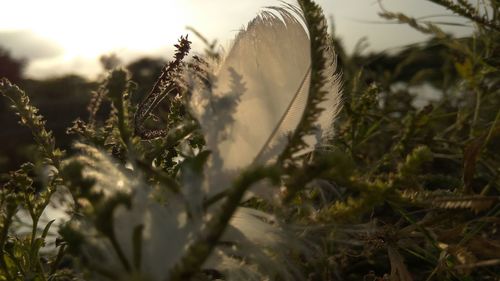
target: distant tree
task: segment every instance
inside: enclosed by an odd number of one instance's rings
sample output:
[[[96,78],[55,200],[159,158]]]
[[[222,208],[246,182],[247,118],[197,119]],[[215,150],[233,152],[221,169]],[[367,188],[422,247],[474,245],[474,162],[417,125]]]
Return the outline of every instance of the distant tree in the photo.
[[[25,60],[13,58],[8,50],[1,46],[0,47],[0,78],[4,77],[8,79],[14,83],[18,83],[22,80],[23,72],[26,62]],[[0,99],[0,112],[6,110],[6,104],[4,99]]]
[[[102,67],[107,71],[111,70],[121,65],[122,63],[121,59],[114,53],[112,53],[108,55],[101,55],[99,59]]]
[[[136,102],[140,100],[150,91],[166,62],[165,60],[157,58],[146,58],[141,58],[128,64],[126,68],[131,74],[132,80],[138,84],[137,93],[133,97],[133,101]]]
[[[398,52],[392,53],[385,52],[379,53],[372,53],[364,55],[354,55],[351,62],[356,65],[355,69],[363,68],[368,78],[372,81],[378,80],[385,86],[389,86],[394,84],[403,82],[413,85],[428,83],[439,89],[445,88],[456,82],[458,78],[454,63],[459,62],[459,57],[454,50],[435,37],[423,44],[415,44],[402,49]],[[471,38],[463,38],[459,42],[468,43]],[[380,79],[382,73],[384,78]]]
[[[26,61],[22,59],[17,59],[13,58],[8,50],[0,46],[0,77],[5,77],[14,83],[18,83],[22,80],[23,72],[26,65]]]
[[[47,128],[51,130],[57,140],[57,145],[65,149],[69,149],[71,143],[75,140],[65,132],[75,119],[79,118],[86,120],[88,115],[87,108],[90,98],[90,93],[97,88],[97,84],[77,75],[66,75],[64,76],[51,78],[43,80],[25,79],[21,81],[20,85],[26,93],[32,94],[30,98],[31,102],[39,109],[39,113],[45,117]],[[18,118],[11,110],[7,110],[9,103],[5,97],[0,97],[0,124],[4,124],[0,133],[0,173],[6,170],[11,170],[24,162],[32,160],[32,155],[33,151],[29,150],[32,137],[30,131],[16,122]],[[2,164],[2,156],[4,159]]]

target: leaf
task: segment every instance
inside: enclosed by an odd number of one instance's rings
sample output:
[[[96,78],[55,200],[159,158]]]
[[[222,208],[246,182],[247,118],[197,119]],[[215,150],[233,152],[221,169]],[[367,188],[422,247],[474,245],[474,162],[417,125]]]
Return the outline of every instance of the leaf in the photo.
[[[49,221],[45,227],[42,233],[42,234],[41,238],[44,239],[46,238],[49,232],[51,226],[55,221],[55,219],[54,219],[50,221]]]

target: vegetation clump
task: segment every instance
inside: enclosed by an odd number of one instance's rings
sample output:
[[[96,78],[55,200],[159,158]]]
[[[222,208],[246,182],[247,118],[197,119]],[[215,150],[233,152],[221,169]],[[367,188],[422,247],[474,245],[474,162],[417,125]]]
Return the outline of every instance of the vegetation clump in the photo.
[[[234,162],[224,149],[237,140],[226,127],[241,122],[237,106],[254,86],[223,54],[217,53],[207,39],[206,57],[190,56],[190,40],[180,37],[174,59],[163,67],[148,93],[124,69],[111,67],[107,77],[92,88],[86,121],[78,118],[67,131],[74,144],[69,150],[60,148],[45,121],[24,91],[5,78],[0,80],[0,92],[24,126],[30,130],[36,146],[31,161],[0,177],[0,280],[402,280],[498,280],[500,269],[500,152],[500,2],[492,0],[480,2],[477,7],[466,1],[431,1],[470,21],[475,31],[470,37],[457,38],[443,31],[439,25],[382,9],[381,16],[432,36],[426,43],[409,46],[394,54],[364,54],[359,49],[349,56],[338,39],[328,34],[322,9],[312,1],[301,0],[298,7],[277,8],[250,23],[248,29],[253,32],[263,27],[306,26],[308,37],[294,29],[294,40],[308,39],[305,79],[309,83],[306,90],[301,81],[288,81],[300,86],[264,144],[245,164]],[[334,134],[327,134],[322,122],[326,114],[336,115]],[[343,82],[342,109],[337,111],[338,96],[328,101],[329,94],[339,94],[339,74]],[[236,40],[234,55],[247,39],[243,31]],[[425,101],[420,94],[431,89],[435,96]],[[214,71],[217,67],[228,70],[228,76]],[[228,91],[216,87],[227,82]],[[205,103],[197,109],[197,98]],[[248,128],[263,126],[249,122]],[[330,56],[333,47],[338,57]]]

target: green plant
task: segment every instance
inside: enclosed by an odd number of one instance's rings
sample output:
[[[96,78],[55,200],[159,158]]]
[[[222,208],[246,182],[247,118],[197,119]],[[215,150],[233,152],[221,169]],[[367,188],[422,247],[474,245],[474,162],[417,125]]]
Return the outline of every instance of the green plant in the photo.
[[[324,114],[335,114],[335,107],[325,111],[324,102],[338,104],[338,80],[331,76],[335,70],[333,55],[327,40],[326,22],[318,5],[304,0],[300,9],[289,7],[272,9],[254,20],[238,37],[233,52],[219,62],[228,73],[213,71],[209,62],[196,57],[186,63],[191,42],[181,36],[173,61],[166,65],[150,93],[137,106],[131,102],[137,85],[129,80],[127,71],[114,69],[94,93],[89,108],[89,122],[77,120],[67,132],[77,135],[79,140],[74,146],[77,155],[68,157],[55,146],[55,141],[25,93],[5,79],[1,80],[0,93],[10,99],[23,124],[31,129],[42,158],[36,165],[25,165],[22,170],[11,174],[11,179],[3,189],[5,215],[2,227],[2,274],[7,280],[26,279],[55,280],[69,277],[97,279],[182,280],[222,278],[243,280],[269,278],[296,279],[302,276],[299,259],[278,265],[283,259],[306,254],[304,244],[290,227],[282,224],[283,218],[277,213],[271,214],[253,205],[265,204],[273,208],[284,207],[298,190],[332,164],[321,157],[306,161],[303,155],[311,142],[306,143],[303,138],[320,130],[325,134],[330,123],[320,122]],[[237,115],[243,108],[247,94],[266,94],[270,103],[283,107],[271,98],[278,93],[292,97],[275,126],[258,149],[247,151],[247,155],[255,159],[250,162],[230,162],[235,157],[218,148],[219,142],[233,141],[225,136],[232,123],[253,121]],[[234,55],[251,44],[260,44],[265,48],[273,47],[277,56],[281,50],[274,44],[277,37],[285,41],[301,40],[302,47],[290,52],[297,55],[296,76],[286,78],[298,87],[281,89],[273,85],[267,93],[260,93],[253,88],[265,83],[280,85],[270,77],[260,81],[252,81],[252,60],[266,62],[259,53],[242,53],[237,59],[243,60],[248,55],[248,64],[241,67],[233,63]],[[60,237],[55,246],[42,253],[48,235],[56,234],[49,229],[55,221],[50,221],[40,234],[37,230],[41,217],[55,197],[66,198],[59,212],[67,212],[64,224],[57,223]],[[6,243],[22,235],[11,224],[17,212],[22,224],[24,209],[30,214],[32,232],[25,236],[31,242]],[[108,119],[100,126],[95,116],[104,98],[111,102],[111,111]],[[245,197],[257,184],[276,196],[270,199],[257,193],[249,202]],[[199,98],[210,104],[211,112],[205,111],[202,116],[194,103]],[[309,32],[319,39],[310,44],[306,32],[300,22],[302,13]],[[267,67],[289,71],[286,59]],[[287,197],[280,198],[278,186],[283,181],[288,187]],[[42,172],[38,190],[30,188],[37,179],[35,166]],[[227,82],[231,85],[230,93],[221,93],[217,86]],[[293,124],[291,112],[305,116]],[[72,267],[62,269],[61,265],[65,259],[72,261]],[[159,120],[164,120],[162,128],[158,128]],[[311,76],[310,86],[304,82]]]
[[[481,1],[475,6],[466,1],[432,1],[473,22],[475,30],[471,37],[455,38],[441,29],[440,24],[381,9],[381,16],[432,36],[427,42],[406,47],[398,54],[347,54],[338,40],[328,36],[322,10],[311,1],[299,1],[300,6],[271,9],[247,27],[262,42],[283,40],[295,48],[281,51],[300,54],[294,67],[285,67],[291,60],[271,66],[257,73],[230,61],[253,62],[259,52],[241,47],[248,39],[245,32],[238,35],[235,49],[226,56],[217,53],[208,39],[206,57],[189,57],[190,41],[181,36],[173,61],[165,65],[148,96],[136,97],[138,87],[122,69],[113,69],[92,95],[87,122],[78,119],[68,131],[77,141],[69,153],[58,149],[54,138],[24,92],[5,79],[0,80],[0,94],[8,98],[21,123],[31,130],[38,149],[33,161],[4,176],[0,193],[0,280],[119,280],[265,280],[497,280],[500,266],[500,242],[498,235],[500,204],[500,121],[499,1]],[[259,132],[265,124],[257,118],[244,118],[238,106],[252,100],[247,94],[265,85],[279,93],[277,82],[299,88],[285,103],[264,92],[261,107],[272,105],[285,111],[271,129],[247,145],[237,138],[251,128]],[[329,132],[338,106],[338,79],[330,46],[336,46],[343,82],[343,107],[336,122],[334,135]],[[104,102],[111,104],[109,115],[103,123],[95,116]],[[433,99],[421,101],[419,95],[430,88],[436,94]],[[66,223],[46,216],[56,210]],[[291,40],[284,36],[283,25],[293,30]],[[286,68],[288,81],[273,75]],[[309,38],[297,21],[303,15]],[[252,84],[255,73],[267,78]],[[267,110],[260,108],[254,111],[265,116]],[[51,206],[61,198],[60,207]],[[236,123],[240,128],[227,130]]]

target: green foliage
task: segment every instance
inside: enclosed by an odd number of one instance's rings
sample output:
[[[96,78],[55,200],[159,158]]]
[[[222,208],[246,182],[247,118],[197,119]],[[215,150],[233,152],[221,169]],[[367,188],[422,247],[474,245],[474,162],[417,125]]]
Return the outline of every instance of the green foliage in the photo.
[[[308,98],[306,108],[302,116],[299,124],[297,128],[289,138],[290,144],[280,156],[278,161],[283,162],[292,158],[292,155],[307,147],[307,145],[303,140],[305,136],[314,133],[314,124],[323,110],[318,104],[325,100],[328,93],[323,87],[331,78],[327,70],[329,64],[327,51],[330,46],[326,20],[323,14],[321,7],[312,1],[299,1],[299,4],[304,14],[305,20],[310,34],[311,46],[311,74]]]
[[[498,250],[499,240],[495,233],[498,226],[498,202],[500,187],[499,174],[500,160],[498,151],[499,131],[498,117],[500,105],[498,54],[498,3],[489,0],[482,8],[473,8],[465,1],[433,1],[477,23],[473,37],[456,38],[444,32],[437,23],[421,21],[402,14],[383,10],[382,17],[402,23],[434,37],[424,44],[411,46],[394,55],[376,54],[346,56],[342,61],[345,78],[345,95],[344,109],[337,125],[339,129],[333,144],[334,150],[331,154],[339,164],[326,175],[335,194],[318,185],[318,192],[312,194],[314,200],[320,193],[334,198],[320,204],[312,215],[313,220],[325,223],[335,223],[336,227],[320,231],[329,233],[325,239],[327,255],[335,257],[330,262],[336,270],[314,268],[315,274],[326,280],[335,274],[349,280],[381,280],[386,273],[391,280],[495,280],[499,271],[499,255],[487,250],[487,244]],[[424,103],[420,102],[418,94],[431,90],[434,96]],[[356,229],[351,225],[359,225],[363,230]]]
[[[6,77],[15,83],[19,82],[21,79],[26,62],[26,61],[13,58],[9,51],[0,46],[0,77]]]
[[[12,108],[20,118],[20,124],[26,126],[30,129],[35,141],[36,141],[40,148],[47,164],[51,164],[57,167],[59,166],[61,158],[64,153],[55,147],[55,140],[51,132],[45,129],[45,122],[41,116],[37,114],[38,110],[30,104],[30,100],[26,94],[16,86],[11,84],[7,79],[2,79],[0,82],[0,93],[10,100],[12,104]]]
[[[471,37],[457,38],[445,33],[437,23],[420,21],[402,14],[383,10],[381,16],[434,36],[423,44],[410,46],[395,54],[346,54],[341,43],[329,37],[320,7],[312,1],[299,1],[311,38],[311,80],[308,104],[297,130],[289,136],[289,143],[276,164],[254,165],[242,170],[226,191],[201,200],[202,210],[193,209],[184,179],[189,176],[191,185],[202,186],[205,166],[210,158],[196,121],[185,108],[189,93],[182,87],[181,72],[187,68],[199,69],[204,62],[201,58],[186,59],[191,45],[187,38],[181,37],[173,60],[165,65],[154,85],[136,85],[125,70],[113,69],[92,94],[88,121],[77,120],[69,130],[79,141],[80,156],[67,157],[56,145],[55,139],[25,93],[6,79],[0,80],[0,94],[8,99],[21,124],[29,128],[40,152],[35,161],[3,176],[0,191],[0,280],[49,280],[118,279],[122,275],[85,256],[84,251],[103,251],[118,259],[120,268],[135,280],[144,280],[142,273],[145,222],[131,231],[130,249],[124,249],[115,227],[115,214],[137,209],[137,194],[142,192],[164,207],[177,207],[172,199],[181,198],[189,219],[197,213],[213,210],[196,236],[190,240],[170,273],[169,280],[214,280],[225,276],[201,270],[211,254],[227,244],[234,252],[238,245],[222,240],[238,208],[243,206],[269,212],[301,231],[292,233],[306,241],[310,251],[298,254],[290,247],[286,257],[300,265],[297,270],[310,280],[494,280],[500,271],[500,241],[498,234],[500,207],[500,53],[498,1],[481,2],[479,9],[464,1],[432,1],[475,23],[475,31]],[[336,123],[337,132],[331,142],[298,161],[292,156],[306,146],[303,137],[313,132],[330,74],[325,71],[328,61],[324,51],[332,46],[336,46],[344,78],[344,107]],[[256,199],[241,203],[250,187],[265,178],[275,186],[283,186],[279,204]],[[57,222],[43,220],[43,214],[59,193],[71,198],[69,221],[54,232]],[[96,115],[107,100],[112,107],[103,123]],[[106,173],[118,180],[105,185],[96,183],[105,180],[88,174],[101,175]],[[207,57],[219,59],[212,43],[198,34],[207,43]],[[244,257],[235,255],[242,268],[255,256]],[[421,100],[427,90],[434,95],[431,99]],[[140,181],[131,177],[135,173],[142,175]],[[55,246],[48,239],[57,235]],[[153,88],[144,96],[145,87]],[[84,236],[85,227],[92,235]],[[109,193],[113,187],[120,192]]]

